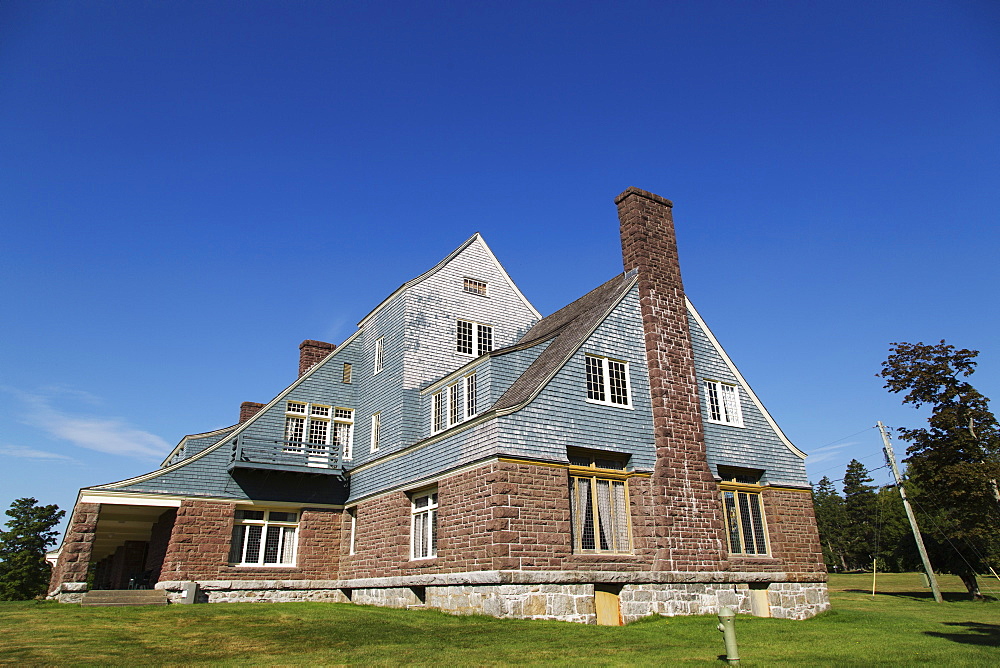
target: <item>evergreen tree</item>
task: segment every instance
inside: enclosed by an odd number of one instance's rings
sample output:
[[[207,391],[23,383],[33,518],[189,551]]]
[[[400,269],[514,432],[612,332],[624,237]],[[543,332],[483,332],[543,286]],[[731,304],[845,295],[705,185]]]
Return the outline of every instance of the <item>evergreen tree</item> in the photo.
[[[965,349],[959,350],[942,340],[938,345],[894,343],[879,375],[886,379],[885,388],[894,393],[905,392],[902,403],[932,407],[926,428],[898,429],[902,439],[911,443],[907,449],[908,477],[915,482],[915,504],[930,515],[932,527],[925,531],[935,568],[960,575],[973,598],[981,598],[975,573],[1000,562],[1000,492],[996,483],[1000,477],[1000,426],[988,406],[988,399],[963,379],[975,372],[977,351]]]
[[[824,476],[813,489],[813,499],[818,531],[823,552],[824,561],[828,570],[833,571],[848,570],[845,555],[845,543],[847,524],[847,519],[844,501],[828,477]]]
[[[50,578],[50,568],[45,559],[46,548],[55,544],[58,532],[53,529],[65,514],[57,505],[38,506],[35,498],[21,498],[14,501],[5,514],[12,518],[4,524],[9,529],[0,532],[0,600],[26,600],[45,593]]]
[[[873,480],[869,475],[865,465],[853,458],[847,467],[843,483],[844,503],[846,518],[845,549],[848,568],[858,570],[870,568],[875,550],[876,495],[874,486],[870,484]]]

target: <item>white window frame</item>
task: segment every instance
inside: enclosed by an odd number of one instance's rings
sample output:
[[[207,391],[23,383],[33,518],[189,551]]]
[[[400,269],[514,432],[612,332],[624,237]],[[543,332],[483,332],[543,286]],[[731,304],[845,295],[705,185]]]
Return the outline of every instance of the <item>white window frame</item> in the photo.
[[[742,412],[740,387],[736,384],[706,379],[703,383],[705,406],[705,420],[709,423],[740,427],[744,427]]]
[[[458,319],[455,326],[455,351],[460,355],[471,357],[478,357],[490,352],[495,349],[494,328],[490,325],[479,323],[473,321]],[[467,351],[463,350],[460,331],[463,323],[471,327],[471,339],[470,344],[471,350]],[[488,331],[489,341],[488,348],[482,345],[484,331]]]
[[[381,427],[381,413],[376,413],[371,416],[370,451],[373,453],[378,451],[380,443]]]
[[[350,518],[349,554],[353,556],[356,552],[356,540],[357,518],[357,509],[356,507],[347,511]]]
[[[468,420],[477,415],[478,399],[477,374],[473,372],[441,388],[436,392],[430,395],[430,434],[436,434]]]
[[[325,457],[329,456],[330,448],[332,427],[331,420],[334,409],[331,405],[294,400],[286,401],[283,443],[283,451],[288,452],[304,453],[310,457]],[[322,438],[314,438],[314,432],[320,429],[324,430]],[[301,438],[292,438],[293,433],[301,429]]]
[[[489,297],[489,282],[469,277],[463,277],[463,292],[469,294],[485,297]]]
[[[332,411],[332,423],[330,433],[331,443],[331,447],[335,448],[339,447],[342,459],[347,460],[353,459],[353,451],[354,417],[355,413],[354,409],[342,407],[334,407]]]
[[[438,507],[438,490],[434,488],[413,494],[411,498],[411,525],[410,556],[411,560],[430,559],[437,557],[437,543],[438,525],[437,521]],[[425,499],[427,503],[422,503]]]
[[[585,354],[585,388],[587,392],[587,402],[597,404],[629,409],[633,409],[632,396],[632,384],[630,378],[630,365],[628,361],[618,359],[600,355]],[[625,403],[612,401],[612,366],[622,374],[624,381],[624,395]],[[592,361],[599,363],[600,373],[596,380],[598,387],[596,388],[603,395],[603,399],[591,396],[591,375]]]
[[[295,567],[297,558],[297,544],[301,514],[300,510],[286,510],[251,508],[237,508],[234,518],[232,541],[230,545],[229,562],[230,566],[249,567]],[[276,561],[265,561],[269,536],[276,536],[278,541],[277,548]],[[272,518],[273,513],[295,515],[294,520]],[[246,517],[246,514],[262,514],[260,519]],[[248,560],[256,551],[256,560]]]
[[[473,418],[478,414],[479,392],[476,372],[472,372],[464,377],[462,382],[464,387],[464,414],[466,420]]]
[[[374,358],[373,364],[374,370],[373,375],[380,373],[384,367],[384,345],[383,338],[381,337],[375,341]]]

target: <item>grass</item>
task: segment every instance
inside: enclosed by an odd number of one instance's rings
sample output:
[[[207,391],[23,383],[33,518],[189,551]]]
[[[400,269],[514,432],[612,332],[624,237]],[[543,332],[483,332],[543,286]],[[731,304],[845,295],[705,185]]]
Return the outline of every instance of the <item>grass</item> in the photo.
[[[206,663],[217,665],[553,665],[725,665],[719,658],[724,652],[716,616],[651,618],[621,628],[473,617],[455,617],[434,611],[400,610],[327,603],[233,604],[131,608],[84,608],[47,602],[0,603],[0,665],[174,665]],[[964,590],[958,578],[941,578],[949,603],[936,605],[917,574],[888,574],[879,576],[879,594],[871,598],[871,575],[831,575],[832,611],[802,622],[739,616],[737,630],[743,666],[797,665],[826,666],[913,665],[992,666],[1000,665],[1000,603],[961,601]]]

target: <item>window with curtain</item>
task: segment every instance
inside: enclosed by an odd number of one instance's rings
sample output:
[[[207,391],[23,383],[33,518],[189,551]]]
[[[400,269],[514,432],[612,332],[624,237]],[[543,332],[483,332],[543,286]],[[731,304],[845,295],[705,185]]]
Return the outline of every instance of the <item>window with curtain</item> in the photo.
[[[627,481],[623,473],[625,461],[582,454],[570,456],[570,500],[574,553],[630,553],[632,549]]]
[[[230,564],[246,566],[295,566],[298,513],[285,511],[238,509],[235,513],[232,539],[229,560]]]

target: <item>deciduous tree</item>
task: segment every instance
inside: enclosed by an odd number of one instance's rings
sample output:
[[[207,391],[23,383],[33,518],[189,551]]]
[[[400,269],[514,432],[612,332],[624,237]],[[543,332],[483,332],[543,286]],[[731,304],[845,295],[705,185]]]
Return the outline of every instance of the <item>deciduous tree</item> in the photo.
[[[930,405],[931,413],[925,428],[899,428],[900,437],[911,444],[907,449],[907,474],[915,483],[915,502],[927,511],[935,526],[925,528],[935,567],[960,575],[973,598],[981,598],[975,573],[994,564],[1000,555],[1000,494],[996,485],[1000,476],[1000,427],[989,408],[989,400],[964,379],[974,373],[978,351],[956,348],[942,340],[939,344],[894,343],[879,375],[886,380],[885,388],[894,393],[904,393],[903,404]]]

